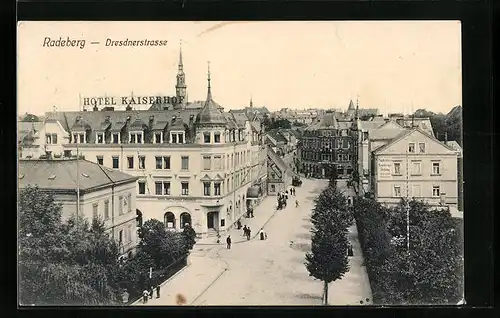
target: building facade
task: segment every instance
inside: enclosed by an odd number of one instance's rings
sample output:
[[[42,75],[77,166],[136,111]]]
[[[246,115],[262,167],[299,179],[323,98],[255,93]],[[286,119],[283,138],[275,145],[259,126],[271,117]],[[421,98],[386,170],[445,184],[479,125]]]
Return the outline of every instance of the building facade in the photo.
[[[424,201],[432,206],[448,206],[457,208],[458,200],[457,173],[457,154],[455,150],[417,127],[406,131],[385,145],[374,151],[372,156],[374,193],[377,201],[390,206],[400,203],[401,198],[413,198]]]
[[[48,191],[54,195],[54,201],[61,204],[62,210],[62,220],[65,221],[73,216],[83,217],[90,221],[94,218],[99,218],[103,220],[107,232],[118,244],[120,254],[130,256],[134,253],[138,243],[136,216],[136,185],[137,177],[99,165],[90,161],[73,159],[33,160],[19,160],[18,181],[20,190],[27,186],[38,186],[41,190]]]
[[[337,121],[334,112],[327,112],[321,117],[319,121],[307,127],[304,131],[297,145],[297,155],[300,161],[299,168],[299,172],[319,178],[329,178],[335,169],[339,178],[349,178],[356,167],[355,160],[357,160],[355,143],[357,136],[352,130],[353,122],[343,121]]]

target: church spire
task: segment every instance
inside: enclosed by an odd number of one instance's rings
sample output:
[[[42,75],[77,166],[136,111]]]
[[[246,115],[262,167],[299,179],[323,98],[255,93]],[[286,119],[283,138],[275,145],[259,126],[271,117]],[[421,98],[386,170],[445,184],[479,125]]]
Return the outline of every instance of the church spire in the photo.
[[[181,45],[182,45],[182,41],[181,39],[179,54],[179,60],[176,87],[175,85],[176,91],[177,105],[173,105],[175,106],[173,107],[178,109],[183,107],[181,106],[187,103],[187,87],[185,81],[185,74],[183,70],[182,48]]]
[[[207,78],[208,84],[207,98],[207,102],[212,100],[211,87],[211,82],[210,65],[210,61],[207,62],[208,66],[208,74]]]
[[[359,94],[356,99],[356,104],[355,117],[356,121],[359,117]]]
[[[179,71],[183,71],[183,67],[182,52],[182,39],[180,42],[179,60],[178,69]]]
[[[253,108],[253,100],[251,95],[250,102],[250,108]]]

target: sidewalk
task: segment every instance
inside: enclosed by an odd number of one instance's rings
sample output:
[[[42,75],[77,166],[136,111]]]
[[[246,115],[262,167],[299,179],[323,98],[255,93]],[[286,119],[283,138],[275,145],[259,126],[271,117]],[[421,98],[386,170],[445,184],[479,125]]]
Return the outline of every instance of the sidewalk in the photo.
[[[277,196],[266,196],[258,206],[254,207],[254,218],[246,218],[246,213],[241,217],[242,229],[245,225],[251,228],[251,239],[255,238],[259,232],[275,214],[283,211],[276,211],[277,203]],[[231,235],[232,243],[237,243],[246,242],[247,240],[245,236],[243,236],[243,229],[238,230],[235,226],[224,235],[220,237],[220,243],[217,244],[217,237],[207,237],[197,240],[196,245],[224,245],[226,244],[227,235]],[[289,208],[292,203],[289,199]]]
[[[156,298],[156,290],[152,299],[148,299],[148,302],[144,305],[141,299],[132,304],[132,306],[178,306],[176,299],[178,294],[184,295],[187,305],[191,304],[200,295],[219,277],[226,271],[226,264],[222,261],[206,257],[201,257],[191,256],[190,264],[161,285],[160,290],[160,298]]]
[[[373,304],[371,289],[370,284],[366,270],[366,268],[363,264],[363,256],[358,237],[357,227],[354,225],[349,228],[348,238],[353,248],[353,256],[349,258],[350,271],[346,273],[342,279],[329,284],[329,295],[328,299],[329,305],[341,305],[345,306],[354,305],[369,305]]]

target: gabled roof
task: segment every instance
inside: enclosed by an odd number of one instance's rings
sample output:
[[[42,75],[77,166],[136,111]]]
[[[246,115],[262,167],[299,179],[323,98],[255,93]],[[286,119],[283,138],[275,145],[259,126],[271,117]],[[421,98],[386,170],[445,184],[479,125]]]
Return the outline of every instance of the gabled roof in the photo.
[[[404,129],[404,127],[400,125],[400,124],[393,120],[389,120],[387,121],[379,127],[377,128],[382,129],[396,129],[401,128],[399,129]]]
[[[418,127],[414,127],[416,128],[405,130],[398,135],[389,142],[372,152],[376,154],[381,152],[408,136],[414,133],[420,133],[447,149],[451,151],[455,151],[453,148],[438,140],[434,137]]]
[[[108,185],[110,186],[115,183],[130,182],[134,182],[138,178],[116,170],[110,169],[86,160],[78,159],[78,170],[77,167],[77,159],[51,160],[25,160],[19,159],[18,180],[20,188],[30,185],[36,185],[40,188],[44,189],[59,190],[69,190],[76,189],[78,185],[82,191]],[[80,176],[76,175],[79,170]]]

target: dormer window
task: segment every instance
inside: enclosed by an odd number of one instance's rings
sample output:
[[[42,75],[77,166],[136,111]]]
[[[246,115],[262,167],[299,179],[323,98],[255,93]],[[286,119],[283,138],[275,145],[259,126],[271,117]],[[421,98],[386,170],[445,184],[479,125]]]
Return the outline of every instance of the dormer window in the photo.
[[[176,131],[178,132],[170,132],[170,143],[175,144],[181,144],[185,143],[184,132]]]
[[[211,136],[210,132],[206,132],[202,135],[204,135],[204,143],[211,143]]]
[[[129,143],[137,143],[142,144],[143,142],[143,132],[133,132],[129,134]]]
[[[159,132],[156,132],[154,135],[154,143],[163,143],[163,133]]]
[[[219,133],[214,133],[214,143],[220,143],[221,141],[221,134]]]
[[[84,132],[82,133],[73,133],[72,139],[73,143],[85,143],[86,137]]]
[[[192,113],[189,118],[189,121],[193,121],[194,120],[194,116]]]
[[[104,144],[105,142],[104,133],[99,133],[101,132],[97,133],[96,134],[96,143],[99,144]]]
[[[112,138],[113,145],[114,144],[119,144],[120,142],[120,133],[113,133]]]

